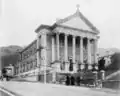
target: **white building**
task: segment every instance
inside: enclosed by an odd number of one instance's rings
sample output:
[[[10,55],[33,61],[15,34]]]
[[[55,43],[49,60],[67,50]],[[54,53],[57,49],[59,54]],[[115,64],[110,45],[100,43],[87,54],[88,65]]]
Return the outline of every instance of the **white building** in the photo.
[[[76,73],[79,68],[79,65],[82,64],[85,68],[85,64],[88,64],[90,69],[93,64],[97,64],[97,42],[99,38],[98,33],[99,35],[99,32],[96,27],[91,24],[89,20],[79,11],[79,8],[77,8],[76,12],[73,14],[63,19],[61,19],[55,22],[52,26],[46,25],[40,25],[35,31],[37,34],[37,40],[35,43],[37,48],[36,55],[35,53],[37,60],[37,66],[40,66],[40,68],[36,68],[33,70],[36,70],[37,74],[46,74],[48,73],[44,70],[49,70],[50,74],[51,72],[53,77],[52,79],[53,81],[56,80],[56,72],[57,74],[62,73]],[[70,57],[73,64],[72,66],[70,63]],[[28,66],[27,62],[24,66]],[[19,74],[23,74],[26,72],[21,72],[23,73],[19,73]],[[19,71],[21,69],[23,68],[19,67]],[[73,67],[71,71],[70,67]],[[47,80],[47,77],[43,78]]]

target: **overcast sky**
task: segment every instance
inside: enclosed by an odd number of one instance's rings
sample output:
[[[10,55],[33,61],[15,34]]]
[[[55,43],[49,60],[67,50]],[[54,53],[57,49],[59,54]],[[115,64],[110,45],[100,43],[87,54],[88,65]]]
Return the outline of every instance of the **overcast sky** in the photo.
[[[33,31],[41,24],[47,24],[52,25],[56,20],[56,18],[63,18],[72,14],[76,11],[76,5],[79,4],[80,6],[80,10],[94,25],[98,28],[100,32],[99,47],[105,48],[109,48],[113,47],[120,48],[120,42],[119,44],[120,38],[120,0],[0,0],[0,26],[0,46],[17,45],[23,46],[27,45],[32,42],[35,38],[36,37],[36,33]]]

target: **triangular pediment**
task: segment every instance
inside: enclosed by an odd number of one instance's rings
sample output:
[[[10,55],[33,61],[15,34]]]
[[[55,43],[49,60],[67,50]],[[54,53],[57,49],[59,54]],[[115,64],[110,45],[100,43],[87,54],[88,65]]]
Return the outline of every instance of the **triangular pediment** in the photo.
[[[93,31],[89,26],[85,24],[86,23],[82,21],[79,17],[74,17],[76,18],[73,18],[65,22],[60,24],[60,25],[67,26],[73,28],[86,30],[91,31]]]
[[[95,29],[97,28],[93,26],[87,18],[86,19],[84,15],[83,17],[83,14],[77,10],[78,11],[74,14],[63,19],[58,20],[56,23],[56,24],[64,26],[73,28],[77,29],[91,31],[89,32],[99,33],[97,29]]]

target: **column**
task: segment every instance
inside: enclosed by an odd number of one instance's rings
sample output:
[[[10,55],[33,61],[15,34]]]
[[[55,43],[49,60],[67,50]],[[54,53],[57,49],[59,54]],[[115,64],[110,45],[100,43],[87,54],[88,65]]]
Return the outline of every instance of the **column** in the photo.
[[[64,59],[65,57],[65,62],[68,61],[68,36],[69,35],[65,34],[64,45],[64,57],[65,55]]]
[[[76,53],[75,55],[76,49],[75,51],[76,47],[76,41],[75,43],[76,39],[74,35],[72,39],[73,39],[72,42],[73,40],[72,44],[73,48],[72,51],[73,59],[73,63],[75,63],[75,57]]]
[[[45,33],[41,35],[41,45],[42,49],[41,50],[41,55],[42,65],[46,64],[46,62],[47,56],[46,58],[47,52],[46,53],[47,47],[47,37]]]
[[[56,61],[55,60],[55,39],[53,35],[52,40],[52,62]]]
[[[98,62],[97,57],[97,49],[98,47],[97,43],[98,45],[98,40],[96,38],[94,41],[95,47],[95,51],[94,56],[95,64],[99,63]]]
[[[41,52],[42,56],[42,62],[43,60],[42,64],[43,63],[42,65],[44,66],[44,83],[46,83],[46,75],[47,63],[47,36],[46,33],[42,34],[42,41],[41,39],[43,48],[42,50],[42,54]]]
[[[69,70],[68,65],[68,34],[65,34],[64,45],[64,54],[65,58],[64,56],[65,60],[65,71],[68,72],[68,68]]]
[[[80,61],[82,65],[83,63],[83,37],[80,37]]]
[[[88,55],[87,53],[88,57],[88,64],[91,64],[91,47],[90,40],[91,39],[87,38],[87,46],[88,52],[87,50]]]
[[[54,68],[52,75],[52,80],[54,84],[56,81],[56,68]]]
[[[40,43],[40,39],[38,35],[37,37],[37,66],[40,66],[40,55],[39,53],[40,49],[39,51]]]
[[[60,59],[59,46],[59,33],[57,33],[56,36],[57,48],[57,59],[59,60]]]

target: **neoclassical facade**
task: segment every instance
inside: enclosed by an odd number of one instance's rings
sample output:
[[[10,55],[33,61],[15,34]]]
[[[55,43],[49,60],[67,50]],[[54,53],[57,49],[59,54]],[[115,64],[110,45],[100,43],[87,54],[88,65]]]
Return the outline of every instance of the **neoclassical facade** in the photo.
[[[81,64],[84,69],[86,64],[88,65],[88,69],[92,69],[91,68],[93,64],[97,64],[97,47],[99,36],[99,32],[96,27],[91,24],[89,20],[77,9],[75,13],[63,19],[57,20],[52,26],[46,25],[40,25],[35,31],[37,35],[36,43],[36,49],[35,53],[37,65],[36,70],[36,74],[46,74],[51,73],[52,79],[54,82],[56,79],[56,73],[76,73],[80,67]],[[47,79],[47,75],[46,78],[44,75],[44,80]]]
[[[61,19],[56,22],[51,26],[46,25],[42,25],[36,29],[37,37],[37,49],[40,51],[37,51],[37,64],[45,67],[42,69],[49,68],[46,66],[52,66],[53,70],[54,68],[56,72],[63,73],[73,73],[77,72],[80,63],[81,64],[82,64],[84,68],[85,66],[83,65],[88,64],[88,69],[91,69],[92,65],[93,64],[97,64],[97,42],[99,38],[98,33],[99,35],[99,31],[92,25],[88,19],[84,17],[82,13],[81,13],[78,8],[77,10],[74,14],[67,17],[63,19]],[[73,65],[73,70],[69,70],[70,64],[70,59]],[[63,68],[60,67],[62,66]]]

